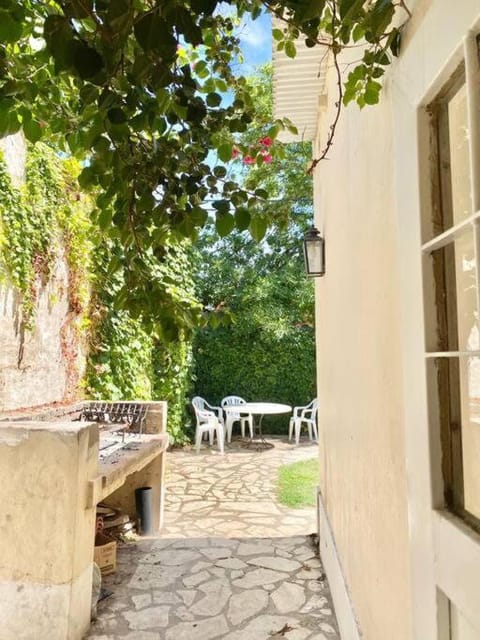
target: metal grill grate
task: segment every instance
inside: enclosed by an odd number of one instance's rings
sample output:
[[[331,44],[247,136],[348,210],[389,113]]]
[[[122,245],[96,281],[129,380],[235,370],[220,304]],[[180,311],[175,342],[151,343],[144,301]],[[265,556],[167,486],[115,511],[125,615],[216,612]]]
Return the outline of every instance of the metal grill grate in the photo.
[[[147,410],[146,405],[140,403],[126,402],[94,402],[84,405],[80,415],[80,420],[100,422],[105,425],[112,425],[112,431],[122,431],[124,436],[124,433],[136,427],[141,435],[143,431]]]

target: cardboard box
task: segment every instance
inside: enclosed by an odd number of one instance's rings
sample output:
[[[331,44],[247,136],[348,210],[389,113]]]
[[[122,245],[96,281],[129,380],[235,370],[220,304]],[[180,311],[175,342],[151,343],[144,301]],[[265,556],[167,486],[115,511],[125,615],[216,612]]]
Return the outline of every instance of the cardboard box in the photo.
[[[108,575],[114,573],[116,568],[116,556],[117,542],[111,538],[101,533],[97,533],[95,539],[94,556],[94,560],[100,568],[102,575]]]

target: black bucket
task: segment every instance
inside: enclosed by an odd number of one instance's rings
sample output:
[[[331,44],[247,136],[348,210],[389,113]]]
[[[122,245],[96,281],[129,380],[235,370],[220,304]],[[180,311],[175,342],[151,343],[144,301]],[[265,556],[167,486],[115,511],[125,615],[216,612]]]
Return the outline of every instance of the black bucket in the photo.
[[[137,517],[139,525],[139,535],[150,535],[154,533],[153,520],[153,496],[151,487],[143,487],[135,489],[135,500]]]

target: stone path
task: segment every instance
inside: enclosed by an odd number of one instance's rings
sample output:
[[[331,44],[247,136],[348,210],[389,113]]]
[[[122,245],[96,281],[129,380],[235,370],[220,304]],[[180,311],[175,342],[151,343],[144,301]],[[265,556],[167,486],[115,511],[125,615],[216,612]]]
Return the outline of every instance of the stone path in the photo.
[[[317,528],[314,508],[300,509],[290,509],[277,503],[275,489],[278,466],[318,456],[317,444],[308,442],[296,448],[283,439],[271,439],[275,446],[264,451],[248,450],[241,447],[239,441],[233,441],[223,457],[214,449],[205,447],[198,456],[193,450],[178,451],[169,456],[164,536],[190,537],[213,536],[242,537],[269,537],[273,535],[283,536],[313,533]]]
[[[222,457],[207,449],[198,456],[192,451],[173,452],[169,457],[165,527],[160,539],[143,539],[119,548],[117,572],[104,581],[115,594],[99,604],[99,616],[87,637],[91,640],[242,640],[339,640],[328,588],[317,550],[314,532],[316,528],[315,509],[290,510],[276,503],[274,489],[276,470],[280,464],[313,457],[317,454],[316,446],[295,447],[275,439],[275,448],[263,452],[247,451],[234,446]]]

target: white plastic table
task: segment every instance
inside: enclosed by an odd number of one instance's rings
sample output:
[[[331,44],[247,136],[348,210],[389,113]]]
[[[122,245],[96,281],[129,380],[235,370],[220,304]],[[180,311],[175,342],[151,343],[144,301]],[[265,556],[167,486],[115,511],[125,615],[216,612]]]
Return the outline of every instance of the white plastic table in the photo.
[[[254,416],[259,416],[257,425],[253,424],[253,438],[246,442],[244,446],[255,446],[258,448],[269,448],[272,446],[264,439],[262,431],[262,422],[264,415],[273,415],[277,414],[290,413],[292,409],[291,405],[269,402],[248,402],[244,404],[230,405],[223,408],[226,412],[232,411],[241,414],[250,414]],[[258,438],[255,438],[255,428],[258,427]]]

